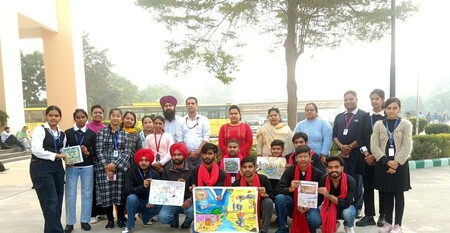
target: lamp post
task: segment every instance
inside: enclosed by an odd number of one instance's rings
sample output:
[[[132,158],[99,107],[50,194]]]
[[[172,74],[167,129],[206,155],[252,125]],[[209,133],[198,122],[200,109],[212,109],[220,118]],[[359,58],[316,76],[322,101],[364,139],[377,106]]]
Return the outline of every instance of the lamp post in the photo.
[[[395,92],[396,86],[395,88],[396,80],[395,59],[395,20],[396,16],[395,5],[395,0],[391,0],[391,55],[390,74],[390,97],[395,97]]]

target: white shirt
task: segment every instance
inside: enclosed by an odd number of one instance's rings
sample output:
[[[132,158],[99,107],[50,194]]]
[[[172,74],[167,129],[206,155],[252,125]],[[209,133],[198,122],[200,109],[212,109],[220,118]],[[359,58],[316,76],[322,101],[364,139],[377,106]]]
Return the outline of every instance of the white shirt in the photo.
[[[177,142],[184,142],[189,151],[196,151],[199,147],[203,141],[209,142],[210,134],[210,127],[209,118],[202,116],[197,113],[196,116],[192,119],[187,115],[182,118],[181,125],[177,129],[176,138],[177,136]]]
[[[52,152],[44,150],[43,146],[43,142],[46,134],[46,129],[48,129],[52,131],[50,127],[47,122],[44,125],[44,127],[38,126],[34,129],[32,136],[32,146],[31,150],[33,154],[34,155],[39,158],[54,161],[57,153]],[[64,148],[66,144],[66,137],[64,137],[63,146]],[[58,126],[57,125],[57,129],[60,133],[62,132]],[[53,132],[54,135],[57,135],[57,132]]]
[[[180,116],[176,115],[175,114],[175,119],[174,119],[170,122],[167,120],[165,120],[165,123],[164,132],[169,134],[172,135],[174,142],[177,142],[177,138],[176,135],[177,129],[181,124],[183,119],[185,119]]]

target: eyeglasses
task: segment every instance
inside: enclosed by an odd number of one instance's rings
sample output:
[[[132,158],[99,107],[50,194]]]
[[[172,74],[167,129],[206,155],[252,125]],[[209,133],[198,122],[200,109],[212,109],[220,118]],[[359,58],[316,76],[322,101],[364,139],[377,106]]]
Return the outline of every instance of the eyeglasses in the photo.
[[[305,160],[309,159],[309,156],[297,156],[297,158],[299,158],[301,160]]]

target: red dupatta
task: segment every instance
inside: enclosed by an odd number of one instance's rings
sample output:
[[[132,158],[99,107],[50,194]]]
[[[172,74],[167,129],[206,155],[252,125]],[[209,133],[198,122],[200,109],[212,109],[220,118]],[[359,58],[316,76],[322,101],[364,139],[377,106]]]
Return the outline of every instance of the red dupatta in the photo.
[[[208,171],[203,162],[199,167],[198,174],[198,186],[206,186],[214,186],[216,183],[219,177],[219,167],[216,162],[213,162],[212,164],[211,175]]]
[[[308,221],[307,220],[306,213],[300,213],[297,208],[298,208],[298,188],[295,188],[294,193],[294,207],[293,214],[292,229],[291,233],[310,233]],[[309,161],[307,168],[305,176],[305,181],[311,181],[312,173],[312,166],[310,162]],[[299,164],[295,166],[294,180],[300,180],[300,169]]]
[[[337,206],[333,203],[327,198],[325,198],[320,213],[322,221],[322,232],[325,233],[333,233],[336,231],[337,211]],[[347,191],[348,187],[347,182],[347,178],[346,174],[342,172],[341,180],[340,195],[337,197],[343,199],[347,196]],[[325,186],[329,193],[331,184],[330,180],[330,176],[328,175],[325,182]]]
[[[226,173],[225,181],[224,182],[224,186],[226,186],[227,187],[232,185],[231,178],[231,173]],[[224,158],[230,158],[228,154],[225,154],[222,158],[220,164],[220,169],[225,170],[224,167]],[[241,162],[243,158],[241,154],[239,153],[237,158],[239,158],[240,162]],[[236,172],[236,180],[241,178],[239,171],[237,174]]]

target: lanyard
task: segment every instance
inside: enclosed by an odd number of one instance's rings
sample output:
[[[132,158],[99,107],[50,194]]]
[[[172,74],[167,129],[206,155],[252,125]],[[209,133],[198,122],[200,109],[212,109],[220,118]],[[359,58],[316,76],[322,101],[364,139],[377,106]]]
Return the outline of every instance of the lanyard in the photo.
[[[355,115],[356,114],[352,114],[352,118],[351,116],[350,120],[347,120],[347,116],[348,116],[346,113],[345,118],[346,123],[345,128],[348,129],[348,127],[352,120]]]
[[[392,133],[389,131],[388,123],[386,119],[386,128],[387,132],[390,145],[390,147],[393,147],[393,141],[394,137],[393,133],[398,124],[398,118],[397,118],[394,124],[394,127]]]
[[[161,133],[161,137],[160,137],[158,142],[157,143],[156,137],[156,133],[154,133],[154,137],[156,149],[157,152],[159,152],[160,145],[161,141],[163,135]]]
[[[120,132],[120,127],[114,135],[113,133],[113,140],[114,146],[114,150],[117,150],[118,148],[118,135]]]
[[[144,180],[144,175],[142,173],[140,168],[138,167],[137,169],[142,180],[143,182]],[[150,169],[148,170],[149,174],[149,178],[151,179],[152,178],[151,174],[151,170]],[[148,190],[150,187],[149,185]]]
[[[191,127],[188,126],[188,118],[187,116],[185,120],[186,122],[186,127],[187,125],[188,129],[192,129],[199,125],[198,123],[199,117],[196,117],[196,121],[195,125],[194,125]]]
[[[82,144],[86,135],[86,132],[83,133],[82,135],[83,135],[80,142],[78,139],[78,137],[77,133],[73,127],[73,130],[77,144],[79,145],[83,145]]]
[[[372,114],[370,117],[371,125],[372,130],[374,125],[373,121]]]
[[[54,142],[54,152],[57,153],[58,153],[58,147],[60,143],[60,132],[61,131],[57,130],[57,134],[56,138],[55,136],[51,130],[47,128],[45,129],[52,135]]]

